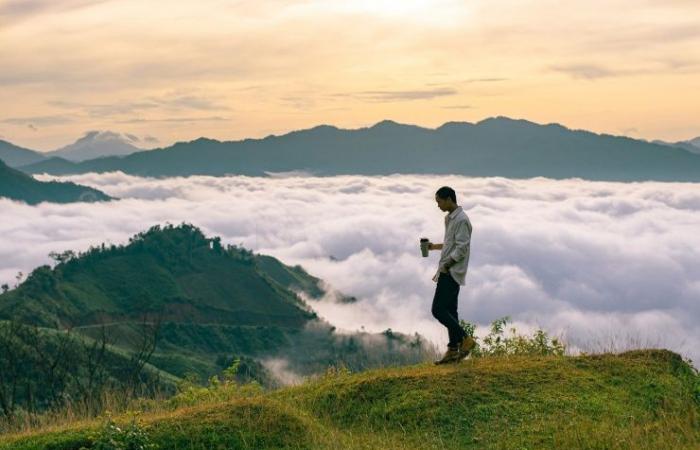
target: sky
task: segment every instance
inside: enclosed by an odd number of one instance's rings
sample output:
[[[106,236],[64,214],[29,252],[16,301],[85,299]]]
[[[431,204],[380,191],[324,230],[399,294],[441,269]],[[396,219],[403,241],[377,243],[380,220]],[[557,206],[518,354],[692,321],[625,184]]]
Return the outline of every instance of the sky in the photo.
[[[700,136],[700,4],[695,0],[469,0],[373,0],[339,1],[153,0],[0,0],[0,138],[35,150],[52,150],[70,143],[90,130],[108,130],[137,136],[143,149],[204,137],[222,140],[262,137],[326,123],[348,129],[369,126],[384,119],[436,128],[446,121],[477,121],[497,115],[645,139],[684,140]]]
[[[474,225],[466,285],[460,289],[459,317],[479,325],[476,333],[483,335],[492,321],[510,315],[517,329],[526,334],[539,327],[567,342],[572,351],[614,351],[643,347],[664,347],[700,362],[700,230],[700,191],[695,183],[617,183],[576,180],[481,178],[421,175],[311,177],[303,176],[257,178],[240,176],[151,179],[117,173],[89,174],[60,178],[96,187],[121,200],[108,203],[41,204],[36,207],[0,198],[0,210],[13,220],[0,220],[0,282],[13,286],[19,270],[26,274],[38,265],[50,263],[49,252],[67,250],[82,251],[101,243],[126,244],[131,236],[156,224],[189,222],[201,228],[208,237],[220,236],[225,244],[242,245],[258,253],[269,254],[290,265],[299,264],[335,291],[358,297],[356,304],[338,304],[334,295],[311,305],[320,315],[341,330],[379,332],[389,328],[411,334],[418,332],[440,347],[447,342],[447,332],[430,314],[435,285],[431,279],[437,268],[437,251],[426,258],[420,257],[419,238],[425,236],[437,243],[442,242],[444,228],[443,215],[434,201],[434,191],[444,183],[455,188],[458,200]]]

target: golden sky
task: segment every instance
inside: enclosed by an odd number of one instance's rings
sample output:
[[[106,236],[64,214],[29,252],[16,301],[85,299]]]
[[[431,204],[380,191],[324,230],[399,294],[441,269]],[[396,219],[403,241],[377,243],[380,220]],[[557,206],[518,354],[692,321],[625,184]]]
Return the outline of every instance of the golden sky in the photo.
[[[207,0],[0,0],[0,138],[30,148],[47,151],[72,142],[88,130],[110,130],[139,136],[142,147],[164,146],[202,136],[223,140],[279,134],[324,123],[347,128],[365,127],[384,119],[433,127],[448,121],[476,121],[499,115],[647,139],[682,140],[700,136],[700,0],[467,0],[239,1]]]

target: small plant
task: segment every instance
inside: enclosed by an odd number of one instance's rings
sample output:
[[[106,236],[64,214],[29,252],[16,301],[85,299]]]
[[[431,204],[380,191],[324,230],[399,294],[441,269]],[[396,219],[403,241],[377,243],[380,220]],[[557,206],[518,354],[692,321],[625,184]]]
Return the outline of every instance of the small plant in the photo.
[[[490,333],[483,338],[483,342],[479,343],[479,338],[475,336],[475,324],[463,321],[459,322],[467,335],[473,337],[478,344],[472,351],[472,355],[476,357],[485,356],[519,355],[546,355],[563,356],[566,350],[566,345],[556,338],[550,338],[546,332],[539,329],[531,336],[519,334],[515,328],[511,327],[506,335],[506,326],[511,318],[507,316],[492,322]]]
[[[235,358],[229,367],[223,370],[221,376],[214,375],[209,378],[206,386],[203,386],[198,383],[198,378],[193,374],[187,374],[177,385],[178,393],[166,401],[171,408],[193,405],[201,403],[223,401],[234,398],[248,397],[259,395],[263,390],[261,385],[256,381],[240,384],[235,380],[240,366],[240,358]]]
[[[238,373],[240,366],[240,358],[235,358],[231,364],[228,368],[224,369],[222,373],[224,382],[227,383],[236,383],[236,377]]]
[[[322,377],[324,379],[331,379],[345,377],[351,374],[351,370],[344,365],[341,361],[338,365],[330,365],[326,370]]]
[[[700,371],[696,368],[691,359],[686,359],[685,361],[689,368],[691,372],[691,376],[694,380],[693,387],[693,393],[696,401],[700,406]]]
[[[151,442],[151,440],[146,430],[140,423],[136,413],[131,413],[131,420],[125,426],[121,427],[108,414],[104,423],[100,430],[93,436],[94,441],[91,447],[92,450],[154,450],[159,448],[157,444]],[[87,450],[84,446],[80,450]]]

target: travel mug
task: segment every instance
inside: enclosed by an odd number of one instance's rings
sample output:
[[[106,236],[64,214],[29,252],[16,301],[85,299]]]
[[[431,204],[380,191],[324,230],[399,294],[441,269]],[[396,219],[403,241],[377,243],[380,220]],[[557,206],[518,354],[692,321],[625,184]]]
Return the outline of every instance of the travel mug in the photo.
[[[421,238],[420,240],[420,244],[421,252],[423,257],[428,257],[429,253],[429,248],[428,250],[429,242],[430,244],[429,239],[425,238]]]

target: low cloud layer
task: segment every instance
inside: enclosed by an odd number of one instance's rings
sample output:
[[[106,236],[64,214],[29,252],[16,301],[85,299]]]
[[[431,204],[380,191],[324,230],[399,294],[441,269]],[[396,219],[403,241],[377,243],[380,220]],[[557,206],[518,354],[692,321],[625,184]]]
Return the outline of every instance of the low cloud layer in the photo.
[[[114,173],[98,175],[90,174],[61,178],[98,188],[123,200],[107,204],[40,205],[33,207],[0,199],[4,220],[0,222],[0,283],[15,284],[15,274],[49,262],[49,251],[82,250],[101,242],[124,243],[128,237],[158,223],[186,221],[202,228],[207,235],[220,235],[225,243],[241,244],[259,253],[272,254],[288,264],[299,264],[337,289],[360,300],[352,305],[326,301],[314,305],[319,314],[341,329],[379,331],[389,328],[409,333],[419,332],[441,346],[446,343],[446,332],[430,315],[437,255],[421,258],[417,240],[423,235],[438,243],[443,239],[442,215],[432,197],[441,185],[453,185],[474,226],[472,254],[467,281],[460,294],[460,317],[479,324],[482,334],[491,321],[509,314],[523,331],[540,327],[564,337],[572,347],[590,350],[617,350],[635,346],[668,347],[696,360],[700,359],[700,244],[700,189],[692,183],[615,183],[568,180],[412,176],[358,177],[202,177],[151,179]]]

